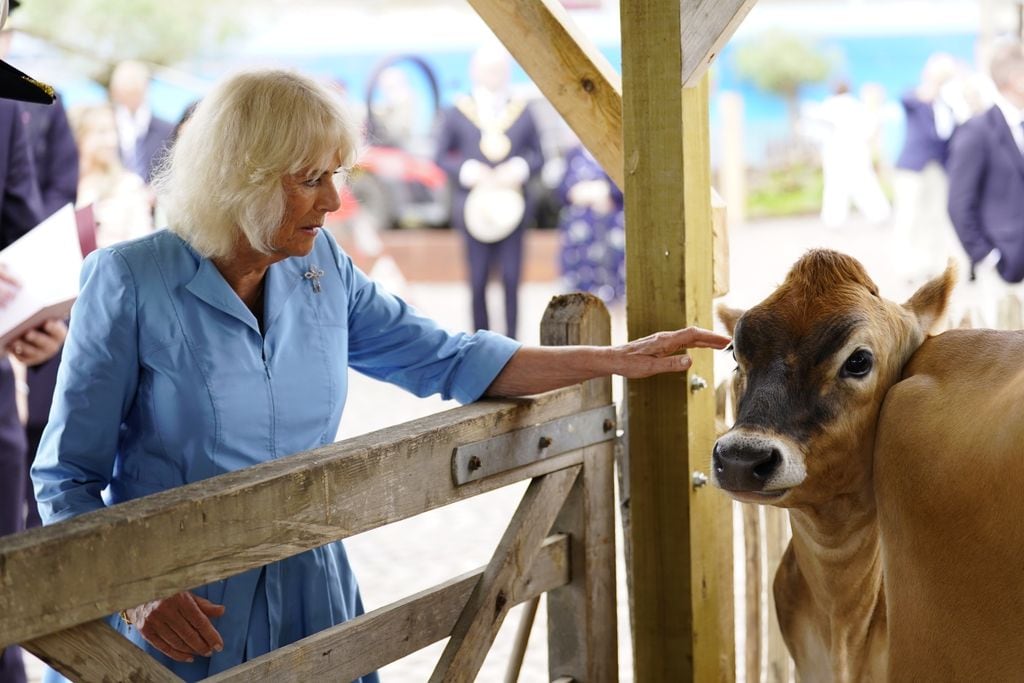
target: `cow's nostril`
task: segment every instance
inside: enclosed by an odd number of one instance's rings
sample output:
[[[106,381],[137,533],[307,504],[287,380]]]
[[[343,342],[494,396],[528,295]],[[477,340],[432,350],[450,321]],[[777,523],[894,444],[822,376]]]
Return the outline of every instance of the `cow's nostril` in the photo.
[[[781,463],[782,458],[779,449],[773,448],[765,459],[754,466],[752,473],[755,479],[762,481],[767,480],[775,471]]]
[[[715,472],[721,474],[725,471],[725,466],[721,451],[720,445],[716,442],[713,448],[713,456],[712,461]]]

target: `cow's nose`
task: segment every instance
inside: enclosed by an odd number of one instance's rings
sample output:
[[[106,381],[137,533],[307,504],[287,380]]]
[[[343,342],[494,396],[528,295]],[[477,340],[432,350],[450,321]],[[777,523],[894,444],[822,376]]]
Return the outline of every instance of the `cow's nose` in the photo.
[[[733,491],[760,491],[782,463],[781,451],[770,445],[733,445],[725,446],[716,442],[713,453],[713,464],[718,482],[723,489]]]

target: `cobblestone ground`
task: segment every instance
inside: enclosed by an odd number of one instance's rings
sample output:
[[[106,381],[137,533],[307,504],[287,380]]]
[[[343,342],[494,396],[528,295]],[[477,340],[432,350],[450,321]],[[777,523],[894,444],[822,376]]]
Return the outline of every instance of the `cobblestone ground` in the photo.
[[[367,609],[377,608],[487,563],[525,488],[523,483],[349,539],[347,543],[352,563],[360,579]],[[842,229],[825,231],[815,219],[755,222],[733,229],[731,237],[731,291],[723,301],[739,308],[755,304],[781,282],[790,266],[808,248],[821,246],[839,249],[860,259],[888,298],[904,300],[912,288],[893,274],[889,247],[890,227],[852,224]],[[348,402],[338,438],[346,438],[454,407],[454,402],[419,398],[353,373]],[[408,284],[407,295],[413,304],[451,329],[466,329],[469,325],[469,295],[463,284]],[[418,683],[427,679],[442,649],[443,641],[384,668],[381,673],[385,683]],[[540,317],[550,296],[558,292],[557,283],[527,283],[521,293],[521,337],[528,342],[537,342]],[[502,680],[520,610],[511,612],[477,680],[489,683]],[[520,680],[531,683],[547,680],[544,606],[542,602]],[[620,681],[632,681],[631,660],[623,565],[619,558],[619,585]],[[622,312],[615,312],[612,341],[622,341],[626,337]],[[499,292],[494,290],[491,309],[501,320]],[[718,375],[731,370],[730,361],[722,353]],[[38,662],[30,668],[38,681]]]

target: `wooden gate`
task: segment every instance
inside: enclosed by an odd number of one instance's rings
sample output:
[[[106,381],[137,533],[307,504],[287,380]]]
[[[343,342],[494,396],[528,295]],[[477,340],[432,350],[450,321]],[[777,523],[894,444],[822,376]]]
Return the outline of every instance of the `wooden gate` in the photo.
[[[517,604],[548,593],[549,672],[552,680],[612,681],[618,673],[615,610],[613,455],[616,426],[610,379],[600,379],[526,399],[482,402],[101,510],[51,526],[0,538],[0,647],[18,643],[75,681],[175,681],[179,679],[115,631],[103,618],[120,610],[194,587],[529,478],[531,483],[487,566],[215,675],[209,681],[349,681],[430,644],[452,636],[429,681],[473,681],[507,612]],[[553,298],[542,321],[542,340],[549,344],[609,344],[608,312],[597,298],[579,294]]]

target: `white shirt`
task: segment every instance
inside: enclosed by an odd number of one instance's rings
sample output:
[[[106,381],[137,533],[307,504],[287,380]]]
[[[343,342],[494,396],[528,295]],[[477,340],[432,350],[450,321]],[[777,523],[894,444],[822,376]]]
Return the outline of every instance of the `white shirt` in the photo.
[[[148,106],[144,104],[133,113],[123,106],[115,106],[114,112],[120,147],[123,158],[130,159],[134,158],[136,144],[140,137],[144,136],[150,125],[152,117],[152,113]]]

